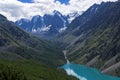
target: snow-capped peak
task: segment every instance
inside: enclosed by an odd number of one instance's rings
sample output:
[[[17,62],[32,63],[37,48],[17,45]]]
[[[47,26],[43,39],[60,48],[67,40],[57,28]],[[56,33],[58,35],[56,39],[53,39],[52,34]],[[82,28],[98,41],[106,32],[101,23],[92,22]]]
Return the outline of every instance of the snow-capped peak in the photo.
[[[69,23],[71,23],[71,21],[80,15],[78,12],[74,12],[76,13],[70,13],[68,16]]]
[[[20,27],[25,21],[27,23],[31,20],[25,19],[22,18],[21,20],[17,20],[16,22]]]
[[[43,16],[37,15],[32,17],[32,18],[28,24],[25,22],[20,24],[21,29],[22,28],[32,33],[39,33],[41,35],[49,35],[47,34],[51,35],[51,37],[55,35],[64,31],[67,27],[69,23],[68,21],[68,17],[63,15],[59,12],[57,11],[55,11],[51,14],[46,14]],[[18,23],[15,24],[19,25]]]
[[[54,10],[52,14],[51,13],[52,16],[57,15],[62,16],[62,15],[59,11],[55,10]]]
[[[32,21],[33,19],[33,23],[36,23],[37,21],[41,16],[39,15],[35,15],[37,16],[33,16]]]

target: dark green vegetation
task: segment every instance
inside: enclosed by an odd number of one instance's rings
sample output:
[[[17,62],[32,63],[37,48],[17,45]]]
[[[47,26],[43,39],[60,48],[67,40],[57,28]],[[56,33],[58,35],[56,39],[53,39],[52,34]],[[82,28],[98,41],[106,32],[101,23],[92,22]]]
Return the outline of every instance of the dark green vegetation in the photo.
[[[70,76],[68,76],[64,73],[61,73],[61,71],[57,69],[55,69],[51,67],[45,65],[45,64],[35,61],[22,60],[12,61],[0,60],[0,80],[75,80],[77,79]]]
[[[0,80],[27,80],[24,74],[25,73],[23,73],[20,71],[18,71],[11,66],[6,66],[2,64],[0,66]]]
[[[51,42],[44,41],[29,34],[23,30],[19,28],[11,22],[7,20],[4,16],[0,15],[0,80],[76,80],[76,79],[72,77],[68,77],[64,72],[58,69],[56,69],[56,66],[62,65],[64,62],[64,57],[60,49],[55,45],[50,43]]]
[[[120,37],[120,3],[119,1],[117,2],[111,2],[103,3],[100,5],[98,5],[96,4],[91,7],[85,12],[74,20],[72,22],[64,33],[60,35],[58,40],[62,43],[66,43],[67,44],[66,48],[68,51],[68,56],[70,60],[71,61],[77,63],[85,64],[88,66],[94,67],[100,69],[101,71],[101,72],[110,74],[118,76],[120,76]]]

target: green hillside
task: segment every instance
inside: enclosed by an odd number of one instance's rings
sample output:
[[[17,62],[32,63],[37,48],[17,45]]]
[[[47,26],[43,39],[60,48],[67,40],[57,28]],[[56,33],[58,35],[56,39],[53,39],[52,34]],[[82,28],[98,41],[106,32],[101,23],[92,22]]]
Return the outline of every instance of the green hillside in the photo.
[[[68,77],[65,73],[58,69],[54,69],[53,67],[46,66],[46,65],[40,62],[36,61],[20,60],[14,61],[0,60],[0,80],[77,80],[76,78],[69,76]]]
[[[22,59],[20,58],[29,59],[33,59],[43,61],[50,64],[51,65],[56,66],[62,63],[63,61],[64,63],[64,57],[62,53],[60,47],[59,49],[56,45],[49,43],[51,42],[44,41],[31,35],[19,28],[11,22],[7,20],[4,16],[1,15],[0,18],[0,57],[3,58],[10,59],[14,59],[16,56],[16,59]],[[12,57],[9,57],[10,56]]]
[[[77,79],[66,75],[66,73],[59,69],[57,69],[58,66],[63,64],[65,62],[64,57],[62,53],[60,48],[58,48],[55,44],[51,44],[51,42],[44,41],[29,34],[23,30],[19,28],[13,23],[7,20],[5,16],[0,15],[0,80],[75,80]]]

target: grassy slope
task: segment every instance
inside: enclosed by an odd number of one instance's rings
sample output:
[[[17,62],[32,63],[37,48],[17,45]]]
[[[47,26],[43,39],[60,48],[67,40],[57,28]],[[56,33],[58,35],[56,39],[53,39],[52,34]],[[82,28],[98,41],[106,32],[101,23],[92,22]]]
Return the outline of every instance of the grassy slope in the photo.
[[[2,65],[11,67],[10,70],[12,67],[13,70],[18,71],[25,74],[23,75],[25,76],[27,80],[77,80],[77,79],[70,76],[68,76],[63,72],[60,71],[60,70],[47,66],[44,64],[40,62],[34,61],[30,60],[32,61],[24,60],[10,61],[4,60],[0,60],[0,65],[1,66]],[[0,73],[3,69],[0,67],[1,69],[0,68]],[[9,75],[7,76],[9,77]],[[11,79],[7,79],[9,80]]]

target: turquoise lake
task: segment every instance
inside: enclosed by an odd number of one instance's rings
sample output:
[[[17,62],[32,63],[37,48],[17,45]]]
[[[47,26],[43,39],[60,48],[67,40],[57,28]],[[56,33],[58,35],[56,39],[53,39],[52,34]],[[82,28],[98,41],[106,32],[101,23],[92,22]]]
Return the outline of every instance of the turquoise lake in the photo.
[[[78,64],[74,64],[67,62],[66,64],[60,67],[60,68],[64,69],[67,73],[68,75],[72,75],[76,77],[81,80],[120,80],[120,78],[107,75],[100,73],[100,71],[94,68],[87,67],[83,65]]]

